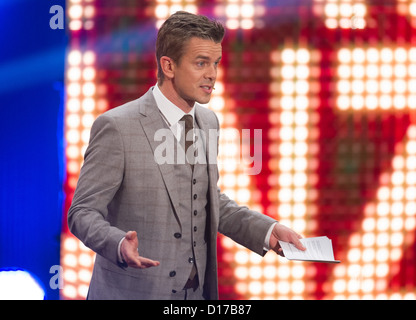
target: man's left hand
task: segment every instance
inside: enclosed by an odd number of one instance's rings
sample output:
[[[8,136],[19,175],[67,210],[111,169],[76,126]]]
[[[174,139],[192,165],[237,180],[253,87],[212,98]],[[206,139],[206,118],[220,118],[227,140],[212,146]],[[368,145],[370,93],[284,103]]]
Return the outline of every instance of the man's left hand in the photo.
[[[292,243],[297,248],[302,251],[306,250],[306,249],[299,240],[303,237],[291,229],[279,223],[276,223],[272,231],[270,239],[270,248],[278,254],[283,257],[284,257],[283,249],[280,247],[279,240],[282,241]]]

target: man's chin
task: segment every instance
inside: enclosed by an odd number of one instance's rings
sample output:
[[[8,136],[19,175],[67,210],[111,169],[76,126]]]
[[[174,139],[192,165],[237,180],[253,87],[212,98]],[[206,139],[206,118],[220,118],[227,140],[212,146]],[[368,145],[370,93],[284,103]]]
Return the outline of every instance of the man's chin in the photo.
[[[209,95],[209,96],[201,98],[195,101],[198,103],[201,104],[207,104],[209,103],[211,99],[211,95]]]

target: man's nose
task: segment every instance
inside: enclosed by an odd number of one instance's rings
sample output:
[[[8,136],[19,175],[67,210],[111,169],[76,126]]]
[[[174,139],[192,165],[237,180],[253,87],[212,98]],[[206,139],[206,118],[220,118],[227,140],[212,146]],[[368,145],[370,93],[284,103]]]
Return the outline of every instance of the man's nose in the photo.
[[[207,70],[206,75],[205,73],[205,78],[206,78],[212,81],[215,81],[217,74],[217,69],[215,65],[216,64],[212,64]]]

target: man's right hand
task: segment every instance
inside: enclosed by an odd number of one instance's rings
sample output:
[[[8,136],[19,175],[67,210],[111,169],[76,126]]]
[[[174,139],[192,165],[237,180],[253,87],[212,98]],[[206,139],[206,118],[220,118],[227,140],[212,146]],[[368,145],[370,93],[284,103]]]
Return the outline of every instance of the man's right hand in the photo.
[[[120,249],[122,257],[129,267],[144,269],[152,267],[159,266],[160,262],[156,261],[146,258],[140,256],[138,250],[138,240],[136,231],[128,231],[126,235],[124,240],[122,241]]]

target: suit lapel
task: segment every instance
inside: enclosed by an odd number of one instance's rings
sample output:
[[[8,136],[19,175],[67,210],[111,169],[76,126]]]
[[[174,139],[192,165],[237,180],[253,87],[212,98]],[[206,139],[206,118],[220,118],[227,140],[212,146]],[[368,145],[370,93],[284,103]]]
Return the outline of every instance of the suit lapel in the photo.
[[[146,136],[152,149],[153,155],[155,154],[155,149],[159,146],[161,142],[155,140],[155,135],[159,129],[167,129],[166,133],[173,135],[160,114],[153,96],[152,87],[143,97],[144,101],[140,106],[140,112],[141,114],[140,121]],[[175,174],[174,166],[166,163],[158,164],[166,188],[172,203],[175,214],[178,221],[180,224],[179,215],[179,200],[178,189],[175,180],[176,179]]]

